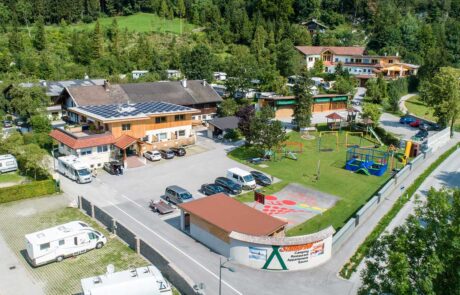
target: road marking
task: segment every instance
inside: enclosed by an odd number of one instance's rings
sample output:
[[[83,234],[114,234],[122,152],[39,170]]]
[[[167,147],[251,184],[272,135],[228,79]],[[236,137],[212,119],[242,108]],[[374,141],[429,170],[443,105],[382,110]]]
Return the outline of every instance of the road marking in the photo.
[[[145,207],[141,205],[133,200],[122,194],[121,195],[122,197],[133,203],[137,206],[141,208],[143,208]]]
[[[219,280],[219,277],[210,270],[193,258],[180,249],[170,242],[165,238],[156,232],[152,230],[142,223],[136,219],[112,202],[108,200],[105,200],[108,202],[113,206],[119,210],[137,223],[166,243],[171,247],[175,249],[193,262],[199,266],[218,280]],[[231,289],[236,293],[240,295],[244,295],[228,283],[222,279],[222,283],[229,287]]]

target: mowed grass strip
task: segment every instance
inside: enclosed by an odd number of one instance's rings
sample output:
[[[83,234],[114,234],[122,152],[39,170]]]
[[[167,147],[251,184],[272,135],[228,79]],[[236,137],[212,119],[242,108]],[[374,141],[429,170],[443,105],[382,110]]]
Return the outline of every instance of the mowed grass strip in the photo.
[[[49,211],[32,214],[27,213],[30,209],[22,211],[19,207],[22,202],[16,202],[0,206],[0,230],[2,235],[7,242],[10,248],[18,255],[19,259],[33,277],[38,281],[43,283],[46,294],[54,295],[71,294],[78,294],[81,290],[80,279],[106,273],[106,266],[112,263],[115,267],[116,271],[126,270],[130,267],[137,267],[149,265],[149,263],[124,244],[115,238],[110,238],[108,232],[104,230],[88,217],[75,208],[62,208],[58,209],[54,208]],[[108,238],[108,243],[102,248],[98,250],[92,250],[86,253],[73,258],[68,258],[59,263],[52,263],[35,268],[31,267],[25,260],[24,255],[26,255],[24,235],[30,233],[75,220],[81,220],[86,222],[100,231]]]
[[[0,183],[13,182],[19,182],[25,178],[19,175],[15,172],[8,172],[10,173],[0,174]]]
[[[336,205],[325,212],[289,230],[287,234],[293,236],[312,233],[332,225],[336,230],[343,226],[346,221],[392,176],[389,171],[381,177],[352,173],[344,168],[346,159],[345,132],[339,133],[338,151],[335,136],[330,134],[322,137],[321,148],[333,150],[329,152],[318,152],[318,133],[314,140],[303,140],[298,132],[289,132],[289,141],[303,143],[303,154],[297,154],[298,160],[283,158],[278,154],[277,160],[264,162],[269,167],[265,168],[245,162],[248,158],[260,156],[254,148],[241,147],[232,151],[228,156],[282,180],[281,182],[265,188],[267,194],[277,192],[289,183],[299,183],[313,189],[334,195],[340,198]],[[236,199],[247,202],[253,201],[253,193],[251,192]],[[373,142],[363,138],[362,145],[372,146]],[[318,161],[320,166],[319,180],[317,180]]]
[[[160,17],[155,14],[143,13],[139,13],[128,16],[123,16],[99,18],[99,22],[103,28],[109,28],[116,17],[120,30],[128,29],[129,31],[142,32],[146,32],[169,33],[178,34],[191,32],[195,27],[194,25],[189,23],[184,19],[175,18],[173,19],[165,19]],[[94,29],[95,22],[91,23],[80,23],[69,26],[79,30],[90,30]],[[47,29],[53,29],[58,28],[58,26],[48,26]]]

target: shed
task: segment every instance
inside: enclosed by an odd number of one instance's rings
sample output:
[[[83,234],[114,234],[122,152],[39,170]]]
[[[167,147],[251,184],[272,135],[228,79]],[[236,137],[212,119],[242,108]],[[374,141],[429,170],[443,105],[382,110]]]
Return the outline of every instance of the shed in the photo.
[[[238,124],[240,120],[238,117],[234,116],[227,116],[229,117],[225,117],[215,118],[208,122],[209,124],[207,133],[209,138],[211,138],[216,137],[222,135],[223,137],[228,130],[233,130],[238,128]]]

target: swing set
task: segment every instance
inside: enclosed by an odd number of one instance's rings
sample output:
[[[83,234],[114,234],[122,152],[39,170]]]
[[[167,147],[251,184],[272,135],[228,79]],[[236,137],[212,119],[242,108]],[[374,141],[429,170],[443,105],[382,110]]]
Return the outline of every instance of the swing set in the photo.
[[[330,148],[322,148],[322,141],[323,135],[331,136],[335,136],[336,138],[336,146],[335,150],[337,151],[339,150],[339,132],[337,131],[321,131],[320,133],[319,131],[318,144],[318,152],[329,152],[334,151],[334,149]]]

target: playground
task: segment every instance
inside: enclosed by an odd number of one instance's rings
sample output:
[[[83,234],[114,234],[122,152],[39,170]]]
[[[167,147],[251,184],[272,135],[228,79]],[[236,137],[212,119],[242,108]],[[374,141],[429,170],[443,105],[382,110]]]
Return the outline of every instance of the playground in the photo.
[[[289,184],[278,192],[265,195],[263,203],[257,202],[250,203],[250,206],[274,217],[284,220],[288,223],[287,227],[288,229],[300,224],[313,217],[324,212],[333,206],[334,206],[338,199],[338,197],[311,189],[299,184]]]
[[[363,147],[375,151],[388,152],[388,147],[380,145],[373,137],[362,132],[348,133],[344,130],[340,132],[324,132],[320,137],[320,132],[329,131],[325,126],[318,126],[318,132],[310,132],[315,138],[311,140],[305,140],[299,132],[290,132],[288,140],[291,144],[273,153],[271,160],[249,163],[248,158],[264,157],[260,152],[251,147],[243,146],[232,151],[229,156],[236,160],[249,165],[256,169],[283,180],[271,186],[264,188],[264,195],[272,195],[278,198],[284,187],[292,183],[300,184],[308,189],[335,197],[339,199],[328,207],[316,206],[328,210],[322,210],[321,214],[313,214],[312,212],[298,213],[303,215],[303,222],[297,217],[293,218],[293,223],[301,222],[289,230],[288,235],[298,235],[312,233],[331,225],[336,229],[340,228],[391,176],[392,164],[398,169],[403,165],[397,161],[393,161],[391,156],[388,160],[388,168],[380,176],[368,175],[364,173],[347,170],[346,166],[348,149],[355,147]],[[252,192],[237,198],[244,202],[254,202],[254,196]],[[294,152],[301,147],[296,142],[301,144],[302,152]]]

